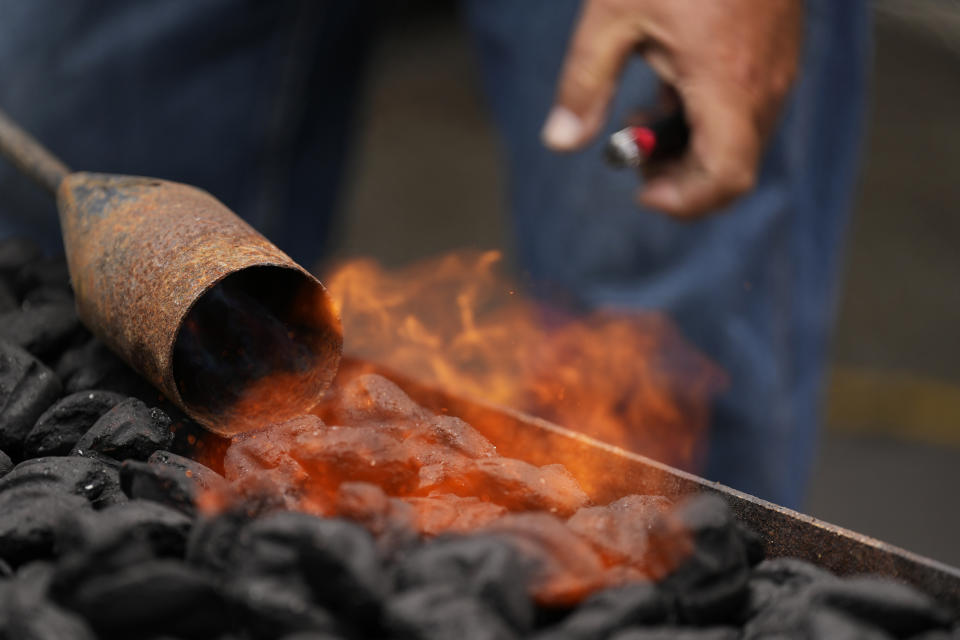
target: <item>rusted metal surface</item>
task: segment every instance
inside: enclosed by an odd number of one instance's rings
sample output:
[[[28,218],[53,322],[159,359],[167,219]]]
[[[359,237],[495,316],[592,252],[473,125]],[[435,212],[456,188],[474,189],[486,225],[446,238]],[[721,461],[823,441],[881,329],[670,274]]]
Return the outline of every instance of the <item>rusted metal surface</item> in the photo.
[[[417,401],[435,411],[448,413],[463,418],[493,442],[501,454],[540,465],[558,463],[565,465],[596,502],[603,504],[629,494],[648,493],[664,495],[673,499],[705,491],[717,494],[727,502],[738,519],[762,536],[768,557],[795,557],[814,563],[841,575],[878,574],[898,579],[913,585],[960,614],[960,570],[878,540],[785,508],[602,442],[576,432],[515,410],[465,398],[414,382],[387,370],[344,358],[342,373],[349,376],[351,370],[373,369],[397,382]]]
[[[207,192],[189,186],[150,178],[73,172],[0,110],[0,152],[18,168],[57,198],[65,249],[80,318],[101,339],[197,421],[224,435],[250,427],[261,416],[292,417],[313,408],[337,372],[342,342],[339,321],[323,285]],[[245,353],[245,343],[210,334],[250,332],[249,345],[263,332],[254,318],[244,327],[203,310],[211,308],[211,300],[234,296],[228,303],[249,299],[248,310],[239,302],[234,306],[240,313],[254,309],[273,324],[275,334],[291,348],[266,354],[271,361],[267,366],[251,353]],[[195,364],[214,369],[220,361],[219,385],[192,370]],[[250,364],[242,386],[229,367],[244,360]],[[212,345],[227,349],[216,354],[202,350]],[[195,339],[201,329],[212,339]]]
[[[53,195],[63,179],[70,171],[66,165],[43,147],[31,136],[14,123],[4,112],[0,109],[0,151],[12,164],[46,190]]]
[[[292,385],[287,394],[275,397],[275,415],[296,415],[313,406],[336,373],[342,344],[339,322],[321,283],[205,191],[190,186],[148,178],[74,172],[65,178],[56,193],[66,253],[80,318],[103,341],[194,418],[218,433],[228,433],[235,428],[222,422],[218,398],[195,398],[189,401],[183,397],[174,376],[173,348],[185,320],[197,301],[228,276],[256,267],[271,267],[298,274],[299,291],[291,291],[289,296],[306,296],[294,302],[302,308],[300,322],[310,325],[313,360],[301,377],[303,384]]]

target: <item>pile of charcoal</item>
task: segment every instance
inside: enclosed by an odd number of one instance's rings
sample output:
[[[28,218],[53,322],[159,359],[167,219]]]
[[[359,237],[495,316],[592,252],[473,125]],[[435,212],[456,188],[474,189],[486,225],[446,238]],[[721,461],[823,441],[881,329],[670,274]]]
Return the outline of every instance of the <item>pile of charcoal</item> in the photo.
[[[218,639],[451,638],[640,639],[829,638],[960,638],[954,619],[932,599],[903,584],[872,577],[841,578],[796,559],[764,559],[759,539],[737,523],[721,499],[702,495],[676,504],[658,496],[628,496],[609,505],[592,505],[571,475],[559,465],[540,467],[498,456],[494,447],[462,420],[425,411],[382,377],[367,374],[344,382],[317,413],[224,441],[206,434],[157,394],[78,323],[63,261],[45,259],[27,241],[0,241],[0,639],[189,638]]]

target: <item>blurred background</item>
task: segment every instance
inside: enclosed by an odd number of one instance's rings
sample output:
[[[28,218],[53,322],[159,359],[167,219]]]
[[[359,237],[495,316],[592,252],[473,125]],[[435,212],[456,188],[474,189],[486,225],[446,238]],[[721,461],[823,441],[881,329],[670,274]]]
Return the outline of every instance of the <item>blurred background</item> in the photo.
[[[827,394],[826,426],[821,439],[817,468],[805,512],[955,565],[960,565],[960,510],[953,492],[960,487],[960,257],[955,242],[960,236],[960,120],[960,7],[951,0],[877,0],[874,4],[876,38],[871,117],[857,202],[849,232]],[[462,247],[510,249],[496,137],[486,116],[469,44],[451,2],[409,1],[395,4],[371,62],[349,188],[343,198],[333,245],[339,247],[337,257],[371,255],[392,266]]]

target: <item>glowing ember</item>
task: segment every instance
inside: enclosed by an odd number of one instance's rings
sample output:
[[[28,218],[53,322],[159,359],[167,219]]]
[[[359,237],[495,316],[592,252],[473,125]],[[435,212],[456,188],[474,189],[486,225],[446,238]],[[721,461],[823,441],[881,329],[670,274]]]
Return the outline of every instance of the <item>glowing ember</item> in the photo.
[[[687,343],[662,314],[597,312],[583,318],[572,318],[516,295],[518,288],[499,273],[499,252],[469,253],[463,251],[390,273],[369,259],[346,263],[325,278],[345,326],[345,353],[365,361],[377,363],[408,378],[460,395],[517,408],[616,445],[639,452],[672,465],[696,470],[712,397],[724,384],[723,374]]]
[[[365,525],[378,537],[406,538],[454,533],[484,532],[506,538],[539,567],[530,586],[539,602],[559,606],[574,603],[599,588],[664,572],[664,563],[675,564],[685,557],[674,548],[653,550],[648,543],[648,530],[670,502],[662,498],[631,497],[604,507],[594,505],[570,471],[560,464],[537,465],[500,455],[492,443],[462,419],[434,414],[414,402],[395,384],[376,374],[363,374],[338,387],[314,415],[303,416],[233,437],[224,457],[224,472],[230,484],[213,487],[197,502],[202,510],[215,513],[234,504],[255,504],[268,511],[278,509],[297,510],[320,515],[349,517]]]
[[[662,574],[684,558],[689,548],[681,530],[666,543],[650,544],[649,530],[670,503],[662,498],[633,496],[599,507],[589,498],[608,469],[591,468],[589,462],[555,449],[504,456],[487,437],[508,447],[516,440],[508,422],[482,434],[461,418],[429,412],[383,376],[361,372],[345,382],[341,380],[311,415],[282,420],[234,436],[223,460],[229,487],[214,489],[200,500],[201,508],[216,511],[235,503],[353,518],[379,536],[398,538],[481,531],[507,539],[540,567],[531,586],[541,603],[569,604],[604,586]],[[458,254],[391,274],[367,260],[344,265],[327,280],[345,326],[347,353],[397,372],[421,384],[516,407],[675,464],[691,466],[696,460],[712,397],[723,378],[707,360],[692,350],[662,316],[597,314],[580,320],[562,317],[516,295],[516,288],[497,275],[498,253]],[[259,378],[230,409],[247,424],[246,414],[261,416],[290,390],[288,374]]]

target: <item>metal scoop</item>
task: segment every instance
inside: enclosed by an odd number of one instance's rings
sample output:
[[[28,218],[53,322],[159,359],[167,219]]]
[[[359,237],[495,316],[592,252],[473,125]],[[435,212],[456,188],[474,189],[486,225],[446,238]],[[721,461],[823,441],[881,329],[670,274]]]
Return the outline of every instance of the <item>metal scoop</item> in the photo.
[[[0,111],[0,153],[56,198],[65,249],[79,317],[91,331],[189,415],[213,431],[227,435],[302,414],[314,406],[337,372],[342,349],[340,320],[322,283],[205,191],[186,185],[153,178],[74,172]],[[264,381],[283,380],[264,393]]]

